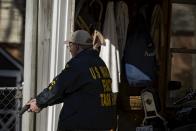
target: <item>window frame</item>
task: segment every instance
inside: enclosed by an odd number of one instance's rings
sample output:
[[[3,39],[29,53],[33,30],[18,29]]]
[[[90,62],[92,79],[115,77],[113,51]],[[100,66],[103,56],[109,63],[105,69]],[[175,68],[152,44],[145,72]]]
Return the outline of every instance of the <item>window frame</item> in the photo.
[[[172,16],[172,4],[184,4],[195,5],[196,7],[196,1],[194,0],[171,0],[170,3],[170,30],[169,28],[170,33],[169,37],[169,41],[168,45],[169,44],[167,48],[168,48],[168,59],[167,61],[168,65],[166,66],[168,66],[167,70],[168,68],[167,75],[167,84],[170,80],[171,82],[171,72],[172,70],[171,71],[172,65],[172,54],[176,53],[189,54],[196,54],[196,47],[195,49],[191,48],[186,49],[184,48],[173,48],[169,47],[171,46],[171,39],[173,35],[171,32],[171,28]],[[171,103],[167,103],[170,101],[166,100],[166,107],[177,107],[174,105],[168,105]],[[169,95],[170,91],[168,89],[168,84],[167,86],[167,97],[165,98],[169,98]],[[193,36],[195,35],[196,38],[196,30],[194,34],[193,32]],[[196,68],[195,66],[194,68]],[[196,44],[196,41],[195,42]]]
[[[194,0],[171,0],[171,4],[175,3],[178,4],[192,4],[190,5],[196,4],[196,1]]]

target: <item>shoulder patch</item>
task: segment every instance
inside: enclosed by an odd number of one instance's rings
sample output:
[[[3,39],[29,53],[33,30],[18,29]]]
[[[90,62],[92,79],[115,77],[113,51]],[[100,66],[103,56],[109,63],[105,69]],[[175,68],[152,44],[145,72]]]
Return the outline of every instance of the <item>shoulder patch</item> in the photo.
[[[68,69],[70,67],[69,64],[66,64],[65,67],[65,69]]]

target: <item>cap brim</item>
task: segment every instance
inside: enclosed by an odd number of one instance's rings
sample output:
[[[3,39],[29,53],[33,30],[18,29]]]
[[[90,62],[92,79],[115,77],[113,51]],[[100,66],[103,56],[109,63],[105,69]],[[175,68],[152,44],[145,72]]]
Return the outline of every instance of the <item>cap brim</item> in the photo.
[[[70,42],[70,40],[66,40],[65,42],[64,40],[64,44],[69,44]]]
[[[93,44],[91,43],[79,43],[73,42],[69,40],[67,40],[63,42],[65,43],[63,44],[69,44],[71,42],[79,45],[83,45],[86,46],[84,45],[89,46]]]

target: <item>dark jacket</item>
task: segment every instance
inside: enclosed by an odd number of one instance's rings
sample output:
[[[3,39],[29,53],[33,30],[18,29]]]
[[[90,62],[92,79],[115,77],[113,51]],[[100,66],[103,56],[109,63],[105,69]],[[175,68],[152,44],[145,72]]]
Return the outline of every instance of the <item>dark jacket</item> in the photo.
[[[103,60],[99,57],[97,52],[93,50],[84,50],[75,57],[70,60],[66,65],[64,70],[49,84],[48,88],[45,89],[36,97],[37,101],[37,105],[42,108],[59,103],[63,102],[64,104],[59,117],[58,129],[62,131],[68,129],[110,129],[116,127],[116,113],[115,106],[116,104],[113,98],[111,87],[111,79],[107,68]]]

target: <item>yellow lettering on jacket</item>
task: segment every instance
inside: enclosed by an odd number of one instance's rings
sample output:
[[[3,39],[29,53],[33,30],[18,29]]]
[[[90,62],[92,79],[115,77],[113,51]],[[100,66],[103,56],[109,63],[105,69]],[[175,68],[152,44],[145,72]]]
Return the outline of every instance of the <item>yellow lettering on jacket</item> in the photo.
[[[92,78],[95,79],[96,79],[96,74],[93,68],[91,67],[89,68]]]
[[[107,67],[104,66],[100,66],[99,68],[104,79],[105,78],[109,78],[110,76],[109,72],[107,68]]]
[[[102,79],[102,83],[104,91],[105,92],[111,92],[112,91],[111,87],[111,83],[112,83],[111,79]]]
[[[56,84],[56,80],[54,80],[49,84],[48,89],[51,90],[52,90],[52,89]]]
[[[104,106],[112,106],[112,98],[110,93],[102,93],[101,95],[100,93],[101,101],[101,105]]]
[[[96,75],[98,78],[102,78],[101,77],[100,73],[97,67],[96,66],[94,67],[96,74]]]
[[[98,79],[102,78],[101,73],[98,67],[94,66],[89,68],[91,75],[93,79]]]

